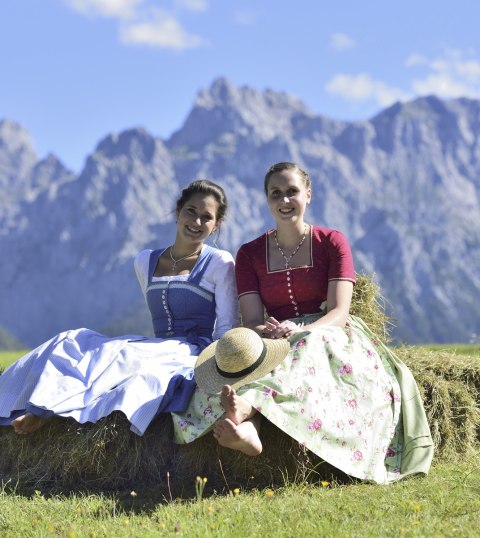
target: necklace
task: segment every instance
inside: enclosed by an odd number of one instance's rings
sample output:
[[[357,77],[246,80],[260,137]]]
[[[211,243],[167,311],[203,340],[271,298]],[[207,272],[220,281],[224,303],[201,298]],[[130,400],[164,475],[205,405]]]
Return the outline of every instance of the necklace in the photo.
[[[285,269],[289,269],[290,267],[290,262],[294,256],[299,250],[304,242],[306,238],[307,229],[307,225],[305,224],[304,228],[304,232],[302,237],[299,243],[293,251],[291,255],[288,258],[286,255],[278,242],[277,235],[277,230],[275,230],[274,235],[275,242],[277,247],[285,261]]]
[[[193,252],[185,256],[178,259],[174,258],[172,253],[173,249],[173,246],[171,246],[169,251],[170,257],[173,263],[172,266],[172,271],[175,272],[176,270],[176,265],[180,262],[199,253],[200,252],[202,247],[199,248]]]

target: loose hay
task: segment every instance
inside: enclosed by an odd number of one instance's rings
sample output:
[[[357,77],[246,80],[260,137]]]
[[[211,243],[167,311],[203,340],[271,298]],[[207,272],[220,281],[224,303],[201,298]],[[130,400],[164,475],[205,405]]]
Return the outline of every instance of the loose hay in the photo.
[[[162,415],[152,423],[142,438],[130,432],[128,420],[119,412],[94,424],[80,425],[71,419],[53,419],[43,428],[31,436],[18,436],[9,428],[0,428],[0,480],[44,490],[99,490],[132,488],[138,491],[151,485],[166,496],[194,495],[195,476],[208,477],[208,490],[238,487],[256,487],[293,482],[328,480],[346,481],[350,479],[298,444],[264,418],[261,433],[264,450],[261,456],[254,458],[220,447],[209,434],[188,445],[174,445],[172,423],[169,415]],[[412,370],[424,398],[426,411],[436,447],[436,458],[456,458],[474,450],[480,438],[480,371],[478,358],[408,347],[398,348],[398,355]],[[387,340],[390,321],[384,311],[384,301],[375,282],[368,276],[360,275],[353,291],[352,314],[361,317],[377,335]]]
[[[427,415],[436,449],[436,458],[452,459],[466,454],[475,450],[480,439],[480,358],[471,356],[457,355],[443,351],[432,351],[415,347],[404,347],[396,350],[397,354],[410,368],[421,390]]]
[[[393,324],[391,318],[386,314],[385,309],[387,302],[381,293],[378,283],[370,276],[363,274],[359,274],[356,279],[356,283],[353,290],[352,301],[350,311],[352,315],[359,317],[369,326],[370,330],[378,336],[385,342],[390,341],[390,330]]]

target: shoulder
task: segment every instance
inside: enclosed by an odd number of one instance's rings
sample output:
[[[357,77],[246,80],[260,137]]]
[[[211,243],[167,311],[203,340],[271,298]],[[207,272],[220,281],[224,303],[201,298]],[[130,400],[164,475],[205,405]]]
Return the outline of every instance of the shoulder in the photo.
[[[266,242],[266,238],[270,230],[268,232],[264,233],[260,236],[249,242],[242,244],[239,249],[237,255],[241,253],[247,253],[250,255],[260,252],[264,252]]]
[[[231,253],[225,250],[223,250],[211,247],[213,249],[211,250],[212,256],[211,261],[215,264],[233,263],[234,259]]]
[[[152,249],[144,249],[137,254],[134,260],[134,265],[135,269],[140,270],[145,273],[148,273],[148,265],[150,257],[150,256],[153,251]]]
[[[348,240],[345,234],[339,230],[327,228],[316,226],[312,226],[312,234],[314,239],[320,242],[326,242],[337,245],[348,244]]]

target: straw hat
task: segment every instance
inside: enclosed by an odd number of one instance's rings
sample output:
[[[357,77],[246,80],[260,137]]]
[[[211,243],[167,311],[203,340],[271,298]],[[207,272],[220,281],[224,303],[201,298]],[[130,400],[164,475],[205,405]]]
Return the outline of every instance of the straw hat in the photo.
[[[194,374],[197,385],[206,392],[213,394],[220,392],[226,383],[236,389],[263,376],[273,370],[286,356],[291,348],[287,339],[263,339],[255,331],[243,327],[239,327],[228,331],[218,340],[211,344],[201,352],[196,362]]]

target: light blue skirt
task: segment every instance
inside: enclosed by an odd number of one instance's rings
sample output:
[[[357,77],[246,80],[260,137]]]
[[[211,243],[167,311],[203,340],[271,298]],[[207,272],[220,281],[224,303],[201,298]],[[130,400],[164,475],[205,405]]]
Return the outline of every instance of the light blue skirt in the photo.
[[[131,423],[131,430],[141,436],[159,411],[180,411],[186,407],[194,389],[193,368],[197,357],[203,346],[187,342],[185,338],[163,339],[129,335],[111,338],[87,329],[78,329],[61,333],[18,360],[0,375],[0,425],[10,425],[11,421],[29,409],[42,416],[54,415],[73,418],[80,423],[95,422],[115,411],[122,411]]]

